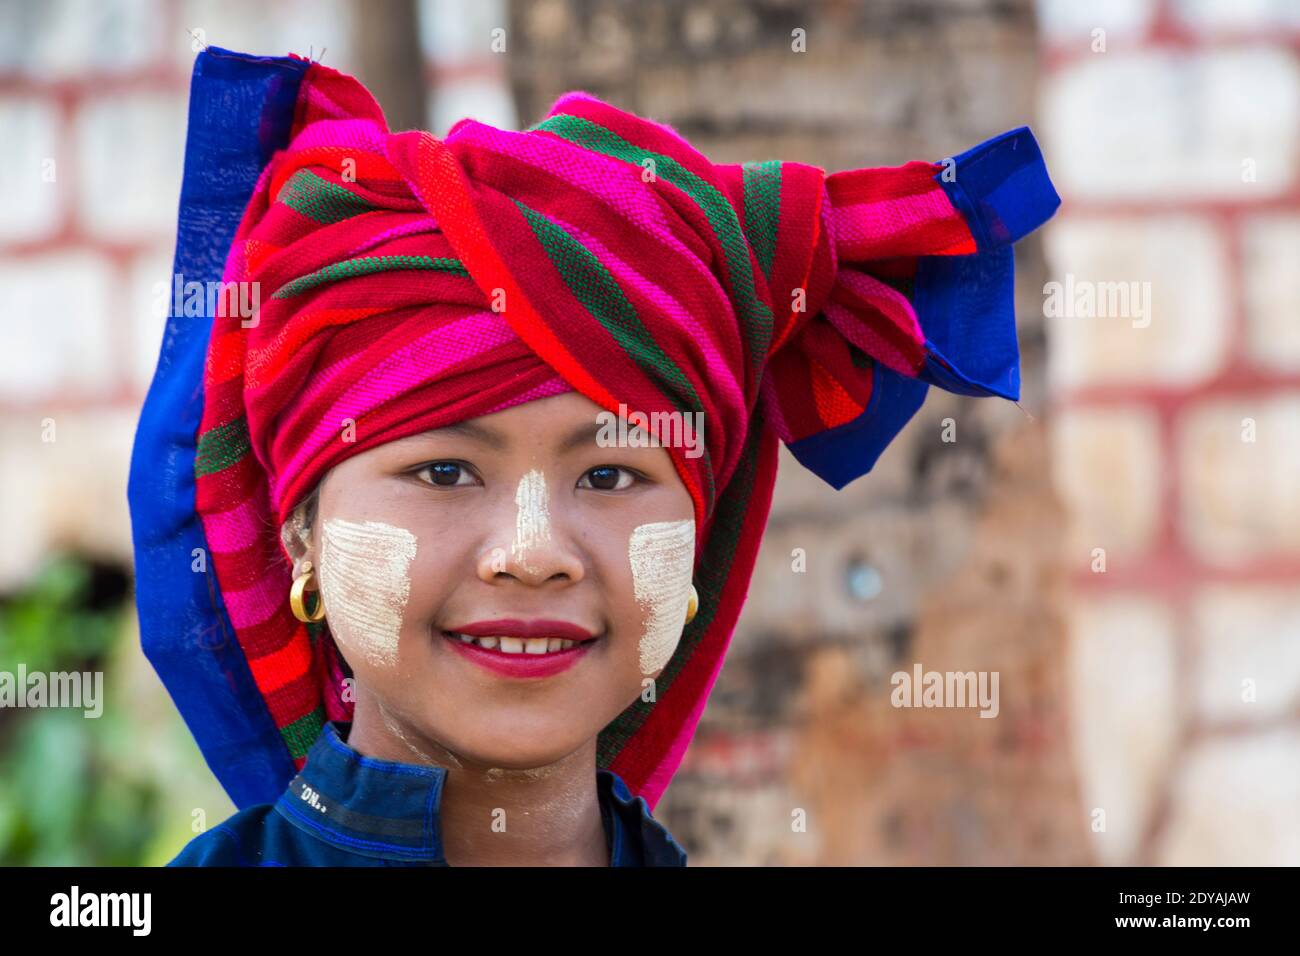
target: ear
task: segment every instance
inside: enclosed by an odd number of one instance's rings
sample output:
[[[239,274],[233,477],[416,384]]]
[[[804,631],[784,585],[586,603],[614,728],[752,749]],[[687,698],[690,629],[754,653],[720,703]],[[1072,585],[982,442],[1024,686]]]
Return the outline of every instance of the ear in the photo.
[[[281,542],[291,562],[294,576],[300,573],[305,562],[310,560],[314,567],[316,563],[312,541],[312,534],[305,521],[305,502],[294,509],[281,528]]]

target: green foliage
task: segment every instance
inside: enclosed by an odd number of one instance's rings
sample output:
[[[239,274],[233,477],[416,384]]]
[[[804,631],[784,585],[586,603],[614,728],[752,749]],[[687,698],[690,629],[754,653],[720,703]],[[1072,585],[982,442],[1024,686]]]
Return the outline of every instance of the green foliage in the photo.
[[[110,648],[117,631],[120,606],[105,610],[86,609],[91,581],[91,570],[85,563],[69,557],[60,557],[50,562],[28,588],[0,602],[0,668],[13,671],[19,662],[24,663],[28,671],[75,670],[102,660]]]
[[[160,795],[156,785],[134,765],[129,718],[110,689],[110,673],[103,676],[103,715],[90,719],[78,707],[0,708],[0,865],[137,865],[158,826]],[[29,587],[0,601],[0,669],[16,675],[20,664],[30,673],[103,671],[117,641],[122,641],[124,616],[133,612],[124,594],[97,594],[92,567],[71,557],[52,561]]]

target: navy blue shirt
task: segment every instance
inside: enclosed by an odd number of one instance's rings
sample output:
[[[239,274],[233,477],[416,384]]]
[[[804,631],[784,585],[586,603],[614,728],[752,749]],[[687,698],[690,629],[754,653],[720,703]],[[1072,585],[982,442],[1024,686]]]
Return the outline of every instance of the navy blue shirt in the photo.
[[[261,804],[240,810],[218,826],[193,838],[167,866],[449,866],[444,858],[440,819],[440,801],[448,772],[446,768],[381,760],[361,755],[346,743],[351,723],[331,721],[324,725],[301,770],[275,804]],[[613,771],[597,769],[597,792],[612,866],[686,866],[686,852],[653,816],[644,798],[632,796],[624,781]]]

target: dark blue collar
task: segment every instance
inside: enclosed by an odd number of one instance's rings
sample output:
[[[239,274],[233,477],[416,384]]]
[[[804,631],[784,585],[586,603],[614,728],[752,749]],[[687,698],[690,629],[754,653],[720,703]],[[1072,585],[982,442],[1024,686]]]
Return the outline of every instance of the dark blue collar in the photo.
[[[346,743],[350,722],[328,721],[308,753],[306,764],[279,798],[275,808],[292,823],[320,839],[354,853],[387,859],[445,865],[441,836],[440,802],[448,771],[440,767],[389,761],[363,756]],[[612,866],[685,866],[686,854],[669,832],[653,818],[643,797],[633,797],[624,781],[614,772],[600,767],[597,771],[597,788]]]

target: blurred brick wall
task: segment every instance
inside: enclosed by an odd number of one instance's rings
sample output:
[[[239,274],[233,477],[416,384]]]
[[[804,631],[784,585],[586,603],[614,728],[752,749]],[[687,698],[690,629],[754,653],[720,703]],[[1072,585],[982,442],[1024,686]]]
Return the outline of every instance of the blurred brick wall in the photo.
[[[0,169],[0,459],[0,523],[7,535],[0,553],[0,590],[20,586],[52,549],[69,549],[130,566],[131,554],[126,479],[137,414],[160,350],[165,304],[157,293],[170,282],[186,125],[189,76],[200,42],[261,52],[323,44],[316,29],[294,30],[294,22],[307,22],[300,3],[171,3],[152,0],[97,2],[9,2],[0,7],[0,124],[8,153]]]
[[[314,54],[329,66],[362,74],[352,39],[353,3],[340,0],[18,0],[0,4],[0,125],[7,155],[0,167],[0,467],[0,524],[7,538],[0,552],[0,592],[22,586],[51,550],[66,549],[130,566],[131,550],[126,483],[135,424],[159,354],[166,303],[157,293],[170,285],[186,128],[189,80],[196,54],[204,43],[259,55]],[[488,122],[514,123],[500,62],[481,40],[486,22],[501,22],[501,3],[478,0],[425,0],[419,5],[424,74],[412,80],[441,86],[429,109],[429,122],[443,131],[451,122],[449,97]]]
[[[1092,835],[1098,858],[1112,864],[1300,865],[1300,250],[1300,7],[1291,0],[1140,0],[1092,5],[1053,0],[1041,4],[1048,59],[1039,113],[1065,205],[1045,234],[1052,280],[1149,282],[1149,314],[1061,316],[1050,321],[1051,379],[1061,407],[1054,433],[1059,482],[1074,516],[1066,543],[1072,588],[1071,705],[1086,808],[1106,811],[1108,831]]]
[[[657,813],[690,849],[693,864],[977,864],[1087,862],[1086,825],[1077,797],[1065,720],[1062,536],[1064,518],[1052,490],[1044,421],[1007,402],[961,399],[932,389],[926,405],[870,474],[837,493],[802,468],[784,449],[773,514],[740,626],[696,739]],[[1008,128],[1034,122],[1038,51],[1033,7],[1026,2],[792,3],[677,2],[641,5],[543,0],[512,6],[510,74],[523,120],[538,120],[557,94],[576,87],[674,126],[716,162],[782,157],[834,169],[942,159]],[[1000,671],[1001,714],[982,720],[974,710],[893,709],[889,676],[920,661],[926,670]],[[1042,253],[1033,236],[1018,247],[1024,406],[1037,410],[1043,403]],[[941,441],[941,419],[956,422],[956,442]],[[805,30],[807,53],[791,51],[795,29]],[[792,569],[795,548],[806,551],[807,571]],[[807,832],[796,832],[791,815],[807,813]]]

